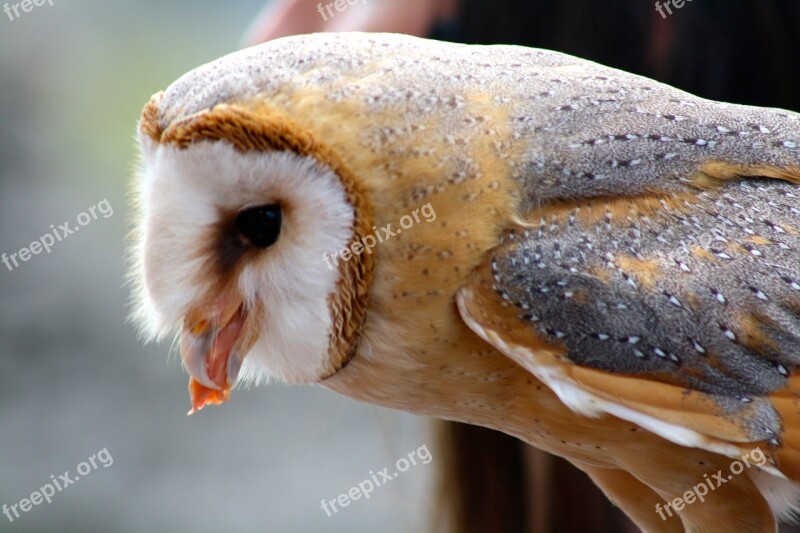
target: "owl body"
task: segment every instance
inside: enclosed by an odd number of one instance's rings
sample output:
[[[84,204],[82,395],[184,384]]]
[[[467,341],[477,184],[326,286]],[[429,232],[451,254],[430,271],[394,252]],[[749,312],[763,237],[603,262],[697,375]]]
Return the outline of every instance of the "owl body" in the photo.
[[[154,336],[182,327],[187,369],[210,389],[223,385],[210,359],[249,379],[270,376],[292,383],[318,382],[350,397],[411,412],[493,427],[574,462],[645,530],[715,529],[734,522],[749,531],[773,531],[776,517],[794,508],[800,470],[794,371],[800,351],[800,210],[800,116],[791,112],[706,101],[657,82],[555,52],[507,46],[465,46],[383,34],[322,34],[283,39],[228,56],[192,71],[150,100],[139,126],[145,169],[138,185],[143,210],[136,267],[140,323]],[[769,460],[712,492],[707,502],[661,519],[654,509],[757,446]],[[283,222],[277,242],[262,251],[242,227],[239,212],[261,204],[281,206]],[[390,226],[392,236],[328,269],[323,259]],[[400,228],[399,221],[428,203],[436,218]],[[235,324],[229,352],[217,347]]]

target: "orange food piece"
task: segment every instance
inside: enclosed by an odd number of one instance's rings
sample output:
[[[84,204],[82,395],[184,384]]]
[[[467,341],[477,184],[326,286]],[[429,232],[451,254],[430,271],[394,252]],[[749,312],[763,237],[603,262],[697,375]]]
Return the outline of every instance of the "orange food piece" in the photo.
[[[195,413],[207,405],[216,405],[228,401],[230,397],[230,387],[226,385],[220,390],[210,389],[192,378],[189,379],[189,390],[192,409],[187,413],[190,415]]]

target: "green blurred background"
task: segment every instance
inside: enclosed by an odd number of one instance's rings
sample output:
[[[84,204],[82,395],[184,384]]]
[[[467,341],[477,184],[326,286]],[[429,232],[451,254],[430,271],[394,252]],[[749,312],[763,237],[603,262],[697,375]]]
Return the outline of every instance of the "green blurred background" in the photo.
[[[12,505],[46,483],[106,447],[114,464],[97,470],[11,522],[0,513],[0,531],[382,531],[424,530],[431,503],[432,478],[437,458],[425,423],[413,417],[356,403],[317,387],[270,386],[236,392],[229,403],[188,418],[187,377],[169,344],[142,347],[126,322],[128,292],[123,285],[125,236],[131,225],[126,193],[135,160],[134,132],[139,113],[151,94],[163,88],[187,70],[236,49],[242,34],[264,4],[258,1],[121,1],[115,2],[54,0],[12,21],[0,12],[0,253],[12,254],[66,221],[106,198],[113,208],[113,216],[97,220],[11,271],[0,263],[0,504]],[[320,499],[331,499],[424,443],[433,451],[433,462],[411,470],[330,518],[320,509]]]

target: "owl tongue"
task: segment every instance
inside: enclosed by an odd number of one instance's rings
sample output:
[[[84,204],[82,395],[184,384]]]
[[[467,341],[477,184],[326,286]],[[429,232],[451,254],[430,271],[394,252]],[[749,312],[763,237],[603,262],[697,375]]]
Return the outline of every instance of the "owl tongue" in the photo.
[[[192,408],[188,414],[192,414],[200,410],[207,404],[217,404],[227,401],[230,395],[230,386],[235,383],[239,370],[241,359],[233,348],[240,335],[244,321],[244,314],[241,307],[222,329],[214,332],[210,350],[205,356],[204,369],[207,377],[218,389],[210,388],[191,377],[189,383],[190,396]]]

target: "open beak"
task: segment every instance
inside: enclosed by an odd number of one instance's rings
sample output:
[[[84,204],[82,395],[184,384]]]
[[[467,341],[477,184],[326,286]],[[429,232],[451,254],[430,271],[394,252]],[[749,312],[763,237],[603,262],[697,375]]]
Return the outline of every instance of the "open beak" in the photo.
[[[236,382],[243,358],[240,341],[246,318],[243,304],[228,307],[211,320],[206,319],[186,320],[181,334],[180,345],[181,356],[184,367],[190,375],[189,388],[192,407],[188,414],[190,415],[200,410],[207,404],[219,404],[229,399],[230,389]]]

